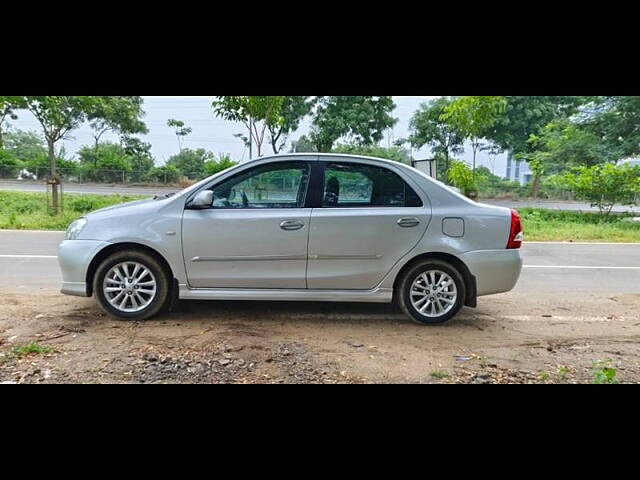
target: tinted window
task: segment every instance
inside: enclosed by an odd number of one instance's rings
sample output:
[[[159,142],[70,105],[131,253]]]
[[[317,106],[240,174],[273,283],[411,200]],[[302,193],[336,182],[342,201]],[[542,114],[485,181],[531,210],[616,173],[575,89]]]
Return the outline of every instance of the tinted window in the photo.
[[[388,207],[419,207],[423,205],[421,200],[412,188],[405,183],[397,174],[385,168],[361,164],[339,163],[329,163],[325,170],[323,200],[323,207],[369,207],[373,206]]]
[[[259,166],[230,179],[213,188],[213,208],[232,209],[255,208],[303,208],[309,176],[309,169],[306,162],[286,162],[280,163]]]

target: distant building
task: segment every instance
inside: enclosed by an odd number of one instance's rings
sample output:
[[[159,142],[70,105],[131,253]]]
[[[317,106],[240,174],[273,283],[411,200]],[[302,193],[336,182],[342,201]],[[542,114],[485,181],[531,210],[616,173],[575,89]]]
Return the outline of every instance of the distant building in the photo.
[[[533,175],[531,171],[527,162],[520,160],[514,159],[512,153],[508,153],[506,172],[505,178],[513,181],[518,181],[522,186],[532,181]]]
[[[640,166],[640,158],[627,158],[629,159],[622,160],[620,163],[620,165],[627,165],[636,166]]]

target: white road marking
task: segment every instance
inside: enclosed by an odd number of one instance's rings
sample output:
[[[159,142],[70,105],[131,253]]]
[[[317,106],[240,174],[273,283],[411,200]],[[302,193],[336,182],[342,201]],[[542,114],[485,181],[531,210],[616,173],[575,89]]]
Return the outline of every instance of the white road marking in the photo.
[[[0,255],[0,258],[17,259],[55,259],[59,258],[57,256],[39,255]]]
[[[640,246],[640,243],[618,242],[556,242],[548,241],[550,242],[538,241],[525,241],[524,245],[530,244],[553,245],[570,245],[593,246],[597,245],[616,246]]]
[[[524,265],[523,268],[556,269],[599,269],[622,270],[640,270],[640,266],[566,266],[544,265]]]

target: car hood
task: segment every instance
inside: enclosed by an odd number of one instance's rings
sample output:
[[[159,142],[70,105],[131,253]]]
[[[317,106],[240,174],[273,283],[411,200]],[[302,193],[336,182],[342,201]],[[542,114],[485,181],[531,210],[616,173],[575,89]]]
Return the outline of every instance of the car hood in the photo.
[[[158,200],[154,200],[154,197],[149,197],[151,198],[128,202],[127,202],[103,208],[92,212],[85,216],[88,218],[98,217],[105,213],[115,213],[116,211],[120,211],[117,213],[126,213],[126,209],[127,210],[135,211],[134,210],[153,203],[154,204],[158,202]]]

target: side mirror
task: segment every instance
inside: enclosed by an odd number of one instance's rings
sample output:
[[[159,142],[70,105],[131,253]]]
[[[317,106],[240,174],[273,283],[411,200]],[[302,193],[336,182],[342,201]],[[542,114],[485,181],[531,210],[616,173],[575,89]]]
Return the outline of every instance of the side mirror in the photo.
[[[213,200],[213,192],[210,190],[206,190],[198,193],[191,202],[189,206],[192,208],[207,208],[212,206]]]

